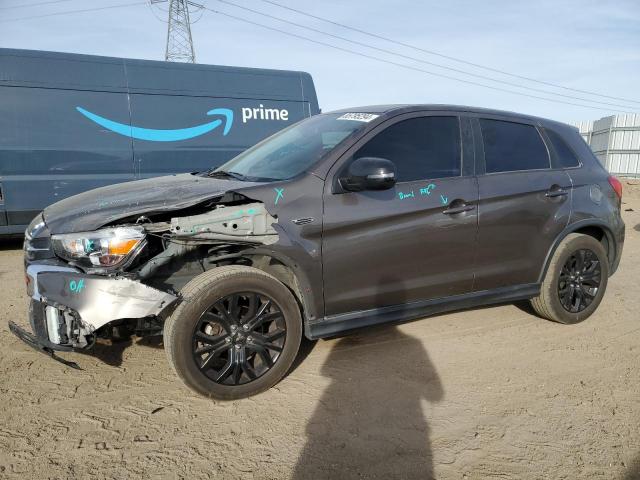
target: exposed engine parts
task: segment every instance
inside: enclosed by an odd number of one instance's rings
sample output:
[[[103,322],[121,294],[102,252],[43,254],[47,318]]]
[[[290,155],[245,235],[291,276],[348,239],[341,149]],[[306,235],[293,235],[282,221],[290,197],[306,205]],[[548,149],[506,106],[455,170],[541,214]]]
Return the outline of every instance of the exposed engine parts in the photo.
[[[275,227],[277,218],[268,213],[263,203],[249,200],[245,197],[228,195],[219,199],[227,204],[216,203],[163,215],[144,215],[132,220],[143,237],[142,248],[133,251],[121,269],[101,272],[87,270],[76,260],[63,265],[36,264],[27,266],[27,277],[31,292],[34,324],[40,340],[25,336],[19,328],[14,329],[36,348],[54,350],[88,349],[92,347],[97,338],[118,338],[130,335],[157,335],[161,331],[165,316],[180,299],[179,292],[189,280],[206,271],[225,265],[234,264],[251,266],[258,263],[265,269],[272,268],[275,275],[280,271],[266,260],[258,248],[278,242],[279,237]],[[103,243],[110,248],[125,248],[121,235],[132,224],[110,225],[110,235]],[[93,247],[91,240],[70,242],[76,255],[93,255],[92,251],[87,252],[87,245]],[[83,234],[77,236],[84,240]]]
[[[273,244],[279,239],[277,233],[271,225],[278,221],[266,211],[264,204],[256,202],[238,206],[220,206],[210,212],[192,216],[171,218],[170,229],[171,234],[177,238],[186,239],[190,238],[226,241],[242,241],[250,243]]]
[[[254,260],[251,253],[257,247],[277,243],[279,236],[273,225],[277,223],[277,218],[269,214],[263,203],[255,202],[239,204],[237,198],[233,198],[231,205],[215,205],[211,210],[190,215],[165,217],[152,222],[146,217],[137,223],[142,225],[148,236],[148,243],[146,247],[146,257],[138,262],[137,268],[131,269],[132,277],[158,289],[173,292],[179,291],[189,279],[212,268],[232,263],[251,265]]]

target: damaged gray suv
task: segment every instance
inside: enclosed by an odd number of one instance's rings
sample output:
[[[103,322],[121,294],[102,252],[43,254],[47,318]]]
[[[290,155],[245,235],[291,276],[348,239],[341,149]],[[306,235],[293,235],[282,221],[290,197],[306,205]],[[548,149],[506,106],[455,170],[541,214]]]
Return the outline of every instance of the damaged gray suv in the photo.
[[[11,323],[11,330],[30,345],[71,366],[78,366],[55,352],[90,349],[98,339],[162,334],[168,359],[178,376],[194,391],[220,400],[247,397],[274,386],[292,367],[303,336],[312,339],[334,336],[359,328],[387,322],[400,322],[454,309],[527,299],[540,316],[562,323],[576,323],[589,317],[601,303],[609,278],[619,265],[625,229],[620,213],[622,183],[608,175],[574,128],[556,122],[512,113],[462,107],[417,105],[368,107],[314,116],[274,135],[217,168],[203,172],[148,179],[96,189],[51,205],[30,224],[25,237],[25,262],[32,334]]]

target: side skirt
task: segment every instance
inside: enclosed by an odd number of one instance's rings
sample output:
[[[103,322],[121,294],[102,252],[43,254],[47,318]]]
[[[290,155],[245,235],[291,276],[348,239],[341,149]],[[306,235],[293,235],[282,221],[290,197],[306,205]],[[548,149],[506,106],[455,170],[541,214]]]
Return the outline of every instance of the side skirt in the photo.
[[[536,297],[540,291],[540,283],[513,286],[441,298],[352,312],[325,317],[308,325],[307,336],[311,339],[330,337],[364,327],[387,323],[398,323],[446,312],[499,303],[506,303]]]

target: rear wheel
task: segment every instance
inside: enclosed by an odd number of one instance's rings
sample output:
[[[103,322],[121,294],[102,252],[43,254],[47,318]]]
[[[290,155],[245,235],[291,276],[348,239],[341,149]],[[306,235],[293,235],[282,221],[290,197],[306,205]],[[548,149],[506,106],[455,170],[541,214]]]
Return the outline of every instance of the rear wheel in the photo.
[[[578,234],[570,234],[561,243],[556,250],[548,268],[539,296],[531,300],[531,305],[538,314],[545,318],[562,323],[569,324],[577,323],[586,319],[596,310],[604,295],[606,288],[609,274],[607,254],[602,245],[598,240],[590,236]]]
[[[243,266],[228,266],[214,269],[195,278],[181,290],[183,300],[166,322],[164,329],[165,346],[170,363],[183,382],[193,390],[203,395],[225,400],[235,399],[254,395],[271,387],[283,377],[291,366],[298,351],[302,335],[302,325],[300,312],[297,302],[287,287],[270,275],[257,269]]]

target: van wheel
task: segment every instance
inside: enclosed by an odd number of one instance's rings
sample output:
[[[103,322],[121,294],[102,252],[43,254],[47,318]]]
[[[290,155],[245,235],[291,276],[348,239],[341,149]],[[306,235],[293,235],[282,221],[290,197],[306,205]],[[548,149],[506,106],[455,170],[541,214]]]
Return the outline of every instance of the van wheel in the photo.
[[[164,324],[164,343],[169,362],[182,381],[190,388],[200,394],[222,400],[230,400],[251,396],[266,390],[275,384],[287,373],[297,355],[302,335],[302,325],[300,309],[294,297],[287,287],[272,276],[254,268],[243,266],[224,266],[208,271],[191,280],[181,291],[182,301]]]
[[[569,234],[560,244],[554,254],[541,287],[540,295],[530,301],[537,314],[547,319],[566,324],[572,324],[580,322],[587,318],[596,310],[604,295],[609,277],[609,267],[608,258],[603,246],[598,240],[590,236],[578,234]]]

